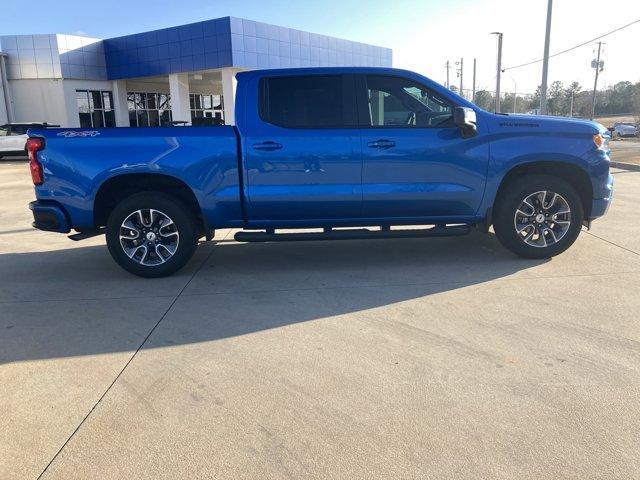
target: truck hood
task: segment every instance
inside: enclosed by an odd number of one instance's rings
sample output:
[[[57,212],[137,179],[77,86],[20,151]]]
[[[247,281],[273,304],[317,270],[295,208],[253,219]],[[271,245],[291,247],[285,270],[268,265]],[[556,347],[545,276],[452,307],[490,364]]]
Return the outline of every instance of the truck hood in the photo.
[[[496,114],[491,114],[492,118],[498,128],[529,129],[534,129],[542,132],[596,134],[607,132],[607,129],[600,124],[592,121],[572,118],[545,116],[538,115]]]

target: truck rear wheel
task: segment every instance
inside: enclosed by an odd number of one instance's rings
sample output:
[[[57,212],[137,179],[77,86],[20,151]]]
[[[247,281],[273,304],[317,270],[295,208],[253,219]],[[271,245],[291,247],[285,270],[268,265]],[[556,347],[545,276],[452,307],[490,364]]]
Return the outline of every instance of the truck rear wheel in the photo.
[[[170,275],[185,265],[193,255],[197,244],[197,236],[193,216],[188,208],[179,201],[161,192],[146,192],[133,195],[121,201],[113,210],[108,218],[106,237],[108,249],[116,262],[123,268],[133,274],[144,277],[160,277]]]
[[[574,243],[580,232],[584,215],[583,206],[579,195],[571,185],[562,179],[551,175],[529,175],[518,178],[504,189],[496,203],[493,220],[495,233],[501,243],[509,250],[522,257],[537,259],[550,258],[563,252]]]

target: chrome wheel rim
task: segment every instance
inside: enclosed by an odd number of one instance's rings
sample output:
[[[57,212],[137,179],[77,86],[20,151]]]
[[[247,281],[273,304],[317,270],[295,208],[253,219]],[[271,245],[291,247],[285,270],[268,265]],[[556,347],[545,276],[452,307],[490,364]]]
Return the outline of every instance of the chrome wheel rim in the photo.
[[[524,198],[514,215],[514,227],[519,238],[527,245],[539,248],[544,248],[556,244],[567,234],[571,224],[571,212],[568,202],[560,194],[550,191],[537,191]]]
[[[176,253],[179,242],[179,232],[173,220],[163,212],[153,209],[140,209],[129,214],[121,224],[119,234],[120,244],[125,254],[133,261],[144,266],[155,266],[167,262]]]

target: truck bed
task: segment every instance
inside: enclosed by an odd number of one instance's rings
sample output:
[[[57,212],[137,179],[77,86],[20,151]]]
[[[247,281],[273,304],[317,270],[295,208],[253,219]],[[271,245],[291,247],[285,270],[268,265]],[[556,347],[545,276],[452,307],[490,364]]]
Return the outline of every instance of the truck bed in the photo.
[[[74,219],[77,227],[90,229],[94,227],[93,210],[93,201],[101,185],[110,178],[125,174],[163,174],[179,179],[192,189],[202,209],[202,213],[209,218],[241,221],[239,165],[238,160],[238,139],[236,129],[230,126],[207,127],[100,128],[96,129],[34,129],[29,131],[30,135],[44,138],[46,147],[38,156],[49,181],[35,188],[39,200],[61,203]]]

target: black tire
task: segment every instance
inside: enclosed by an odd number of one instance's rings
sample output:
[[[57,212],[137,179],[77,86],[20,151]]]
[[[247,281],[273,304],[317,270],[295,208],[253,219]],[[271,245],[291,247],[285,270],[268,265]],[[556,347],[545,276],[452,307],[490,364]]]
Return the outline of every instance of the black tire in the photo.
[[[183,267],[194,254],[197,243],[195,220],[193,213],[183,204],[179,200],[160,192],[143,192],[129,197],[121,201],[112,211],[107,222],[106,239],[109,252],[117,263],[124,269],[133,274],[147,278],[168,276]],[[151,225],[155,216],[156,222],[163,221],[165,225],[158,227],[154,231],[159,232],[166,228],[172,229],[165,230],[166,238],[159,234],[153,234],[154,240],[148,244],[146,234],[142,235],[143,228],[151,233],[152,227],[141,223],[135,225],[139,230],[137,236],[131,238],[142,243],[140,247],[132,246],[131,250],[141,249],[132,258],[125,252],[125,248],[121,242],[121,227],[126,220],[139,210],[148,213],[154,210],[158,213],[145,218]],[[166,241],[171,250],[175,242],[175,251],[170,255],[170,249],[157,244]],[[123,244],[130,245],[131,240],[125,239]],[[145,259],[149,260],[149,264],[140,263]],[[143,258],[142,252],[149,257]],[[165,220],[167,216],[172,224]],[[163,216],[158,220],[160,212]],[[132,234],[137,230],[131,229]]]
[[[535,174],[519,177],[503,189],[494,207],[493,224],[496,235],[503,246],[519,256],[532,259],[541,259],[550,258],[563,252],[573,244],[580,233],[584,216],[584,208],[580,197],[574,188],[566,181],[556,176]],[[537,192],[550,192],[545,197],[550,203],[552,196],[551,192],[559,195],[556,205],[562,202],[566,203],[570,209],[570,213],[554,217],[552,208],[535,210],[531,217],[521,216],[516,218],[516,213],[526,199]],[[524,240],[536,227],[538,232],[545,230],[554,230],[544,232],[543,238],[537,233],[532,237],[545,246],[532,246]],[[516,228],[516,221],[519,226],[529,222],[534,224],[519,234]],[[536,218],[538,211],[544,215],[551,214],[541,223],[537,223],[542,217]],[[571,222],[565,227],[559,225],[560,220]],[[558,223],[553,223],[553,218],[558,218]],[[557,206],[556,211],[565,211]],[[528,238],[529,243],[534,241]],[[519,222],[524,218],[523,223]]]

